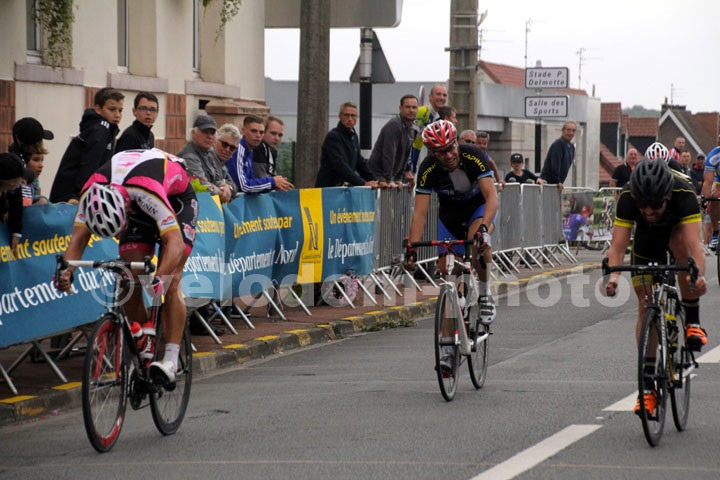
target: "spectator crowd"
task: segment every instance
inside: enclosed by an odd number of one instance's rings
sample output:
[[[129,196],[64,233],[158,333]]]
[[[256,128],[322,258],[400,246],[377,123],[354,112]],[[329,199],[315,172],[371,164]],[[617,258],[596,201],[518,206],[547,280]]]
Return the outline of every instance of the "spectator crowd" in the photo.
[[[52,202],[77,203],[83,186],[92,173],[116,153],[127,150],[156,148],[153,131],[161,106],[157,96],[149,92],[139,92],[133,100],[132,113],[134,120],[123,132],[119,131],[125,98],[119,90],[106,86],[94,95],[93,107],[85,110],[80,120],[78,132],[66,147],[48,195],[41,192],[39,180],[48,150],[45,142],[53,140],[55,135],[34,118],[28,117],[16,121],[12,130],[12,144],[0,159],[0,220],[8,225],[11,248],[15,253],[22,234],[22,206]],[[322,146],[320,164],[315,187],[366,186],[374,188],[413,188],[419,159],[423,148],[421,133],[424,127],[441,118],[457,124],[456,110],[447,104],[448,94],[445,84],[435,84],[429,93],[427,105],[421,105],[416,95],[406,94],[399,99],[398,113],[381,128],[369,158],[363,158],[355,128],[358,118],[358,105],[348,101],[339,106],[337,126],[327,133]],[[276,116],[244,116],[241,127],[228,123],[219,126],[210,115],[201,114],[194,119],[188,143],[174,155],[183,159],[196,191],[207,191],[226,203],[242,192],[248,194],[292,190],[294,186],[289,179],[279,173],[278,150],[284,134],[284,121]],[[485,156],[500,191],[506,182],[563,182],[574,157],[574,147],[570,142],[577,126],[569,121],[563,128],[563,135],[550,148],[541,177],[525,169],[523,156],[517,153],[510,156],[511,171],[503,179],[488,151],[489,135],[486,131],[465,130],[459,136],[459,142],[476,144]],[[627,170],[631,170],[634,160],[628,155]],[[689,164],[685,164],[689,174],[693,173]]]

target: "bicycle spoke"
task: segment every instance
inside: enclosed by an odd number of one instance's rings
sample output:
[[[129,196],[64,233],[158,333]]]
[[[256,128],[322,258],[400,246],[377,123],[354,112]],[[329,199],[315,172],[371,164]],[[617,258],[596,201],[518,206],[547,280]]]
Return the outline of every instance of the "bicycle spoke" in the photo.
[[[82,399],[84,424],[90,442],[97,451],[104,452],[110,450],[116,441],[123,423],[126,401],[127,366],[123,358],[122,329],[113,315],[108,314],[102,317],[97,323],[88,343],[83,370]]]

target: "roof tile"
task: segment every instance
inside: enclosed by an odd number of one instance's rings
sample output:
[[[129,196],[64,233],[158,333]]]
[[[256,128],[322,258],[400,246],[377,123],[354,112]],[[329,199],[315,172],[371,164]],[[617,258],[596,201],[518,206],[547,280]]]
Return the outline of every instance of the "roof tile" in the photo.
[[[658,129],[658,119],[654,117],[628,117],[628,133],[629,137],[657,137]]]
[[[525,69],[519,67],[483,61],[481,60],[478,65],[487,75],[492,81],[498,84],[520,87],[524,88],[525,84]],[[556,92],[571,94],[582,95],[587,96],[587,91],[580,89],[566,88],[568,89],[547,89]]]

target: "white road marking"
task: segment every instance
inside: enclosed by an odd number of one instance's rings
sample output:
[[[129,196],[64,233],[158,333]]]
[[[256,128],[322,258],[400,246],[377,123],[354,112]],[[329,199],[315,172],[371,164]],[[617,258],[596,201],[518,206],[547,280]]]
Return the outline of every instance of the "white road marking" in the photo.
[[[600,428],[602,425],[571,425],[533,446],[519,453],[505,461],[483,472],[470,480],[484,480],[488,479],[497,480],[508,480],[517,476],[530,469],[556,454],[573,443],[581,439]]]
[[[638,395],[637,391],[627,396],[603,409],[603,411],[633,411]],[[691,373],[689,378],[693,379],[697,377],[697,374]]]
[[[638,395],[636,391],[626,397],[603,409],[603,411],[633,411]]]
[[[695,360],[699,363],[720,363],[720,346],[718,346],[708,351]]]

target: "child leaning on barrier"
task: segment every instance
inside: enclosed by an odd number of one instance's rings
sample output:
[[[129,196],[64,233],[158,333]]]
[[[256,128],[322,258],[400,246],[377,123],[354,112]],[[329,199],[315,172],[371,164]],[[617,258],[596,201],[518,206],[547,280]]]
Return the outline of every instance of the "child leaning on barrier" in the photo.
[[[44,165],[44,157],[48,152],[42,141],[33,145],[28,148],[29,156],[26,161],[26,168],[32,173],[32,177],[27,184],[31,192],[31,204],[43,204],[48,203],[47,198],[41,194],[41,190],[39,182],[39,177],[42,172]]]

